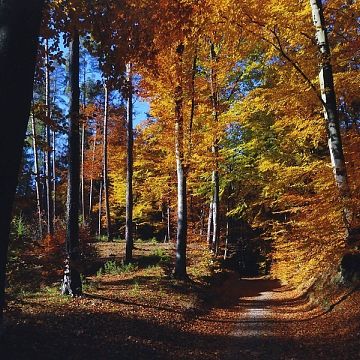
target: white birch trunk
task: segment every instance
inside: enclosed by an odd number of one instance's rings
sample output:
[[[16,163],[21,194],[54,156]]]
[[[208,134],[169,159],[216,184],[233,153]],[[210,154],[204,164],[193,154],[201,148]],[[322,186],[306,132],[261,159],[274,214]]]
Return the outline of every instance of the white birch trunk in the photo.
[[[321,0],[310,0],[314,25],[316,30],[316,38],[321,56],[320,71],[319,77],[320,83],[321,96],[323,100],[324,110],[324,117],[326,121],[328,133],[328,143],[333,171],[336,184],[340,191],[342,196],[347,197],[349,196],[349,189],[344,158],[340,132],[338,115],[331,62],[331,55],[328,41]]]
[[[36,196],[37,208],[38,218],[39,234],[41,240],[43,235],[42,230],[42,216],[41,205],[40,184],[40,178],[38,160],[36,133],[36,131],[34,114],[31,115],[31,116],[32,133],[33,143],[34,165],[35,180]]]

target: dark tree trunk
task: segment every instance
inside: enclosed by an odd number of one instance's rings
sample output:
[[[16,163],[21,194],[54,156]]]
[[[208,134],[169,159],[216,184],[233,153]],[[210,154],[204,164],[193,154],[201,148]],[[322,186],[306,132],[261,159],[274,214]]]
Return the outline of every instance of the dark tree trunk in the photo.
[[[84,170],[85,154],[86,128],[85,119],[85,115],[84,117],[81,126],[81,210],[82,220],[82,224],[84,227],[86,223],[85,200],[85,187]],[[83,114],[84,114],[86,107],[86,60],[84,56],[83,67],[83,89],[82,106],[82,110]]]
[[[133,176],[133,100],[132,95],[133,91],[132,84],[132,69],[131,64],[127,64],[127,131],[127,168],[126,191],[126,227],[125,231],[126,251],[125,261],[129,263],[132,259],[133,241],[133,190],[132,186]]]
[[[0,104],[3,125],[6,126],[6,136],[1,136],[0,143],[0,169],[3,169],[0,173],[0,248],[0,334],[2,331],[2,323],[4,299],[5,275],[12,207],[16,189],[18,173],[21,161],[22,151],[29,115],[32,96],[33,80],[39,29],[43,0],[0,0],[0,7],[0,88]]]
[[[182,58],[185,45],[181,44],[176,49],[178,60],[177,82],[175,90],[175,152],[177,171],[177,198],[178,202],[177,211],[177,232],[176,255],[174,277],[182,279],[187,277],[186,268],[186,257],[187,235],[187,200],[186,179],[186,175],[184,161],[184,130],[183,107],[182,69]]]
[[[102,179],[99,184],[99,201],[98,218],[98,236],[101,237],[102,221],[102,206],[103,188],[103,184]]]
[[[68,175],[67,209],[67,220],[66,243],[67,258],[66,260],[64,278],[62,286],[62,293],[74,296],[79,296],[82,292],[82,287],[79,269],[80,256],[79,241],[79,196],[80,174],[80,159],[79,102],[80,93],[79,84],[79,35],[76,28],[71,35],[70,52],[69,77],[70,87],[70,115],[69,138]]]
[[[82,225],[84,226],[86,222],[85,215],[85,199],[84,178],[84,163],[85,143],[85,124],[83,120],[81,127],[81,217]]]
[[[111,222],[110,212],[109,199],[109,192],[108,185],[109,187],[108,174],[108,140],[107,142],[108,136],[108,116],[109,118],[108,109],[109,102],[108,89],[106,82],[104,86],[105,94],[105,99],[104,118],[103,151],[103,178],[104,196],[104,200],[106,220],[107,235],[108,241],[112,241]]]
[[[52,156],[51,137],[51,131],[49,123],[51,116],[51,105],[50,82],[49,55],[48,40],[46,40],[45,45],[45,101],[47,122],[46,129],[46,141],[45,164],[46,192],[46,204],[47,236],[53,236],[54,229],[53,224],[53,209],[52,186],[52,171],[51,160]]]
[[[56,217],[56,134],[55,129],[52,133],[52,158],[52,162],[53,170],[52,168],[53,183],[52,185],[53,197],[52,201],[53,205],[53,214],[52,212],[53,217],[52,224],[53,222],[53,227],[55,227]]]

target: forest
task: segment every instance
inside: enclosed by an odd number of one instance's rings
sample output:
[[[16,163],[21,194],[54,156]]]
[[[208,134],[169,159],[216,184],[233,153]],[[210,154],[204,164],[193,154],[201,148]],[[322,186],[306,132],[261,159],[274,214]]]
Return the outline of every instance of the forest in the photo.
[[[0,0],[0,103],[3,129],[0,144],[0,347],[5,359],[333,359],[359,359],[360,309],[360,3],[355,0],[240,0],[158,0]]]

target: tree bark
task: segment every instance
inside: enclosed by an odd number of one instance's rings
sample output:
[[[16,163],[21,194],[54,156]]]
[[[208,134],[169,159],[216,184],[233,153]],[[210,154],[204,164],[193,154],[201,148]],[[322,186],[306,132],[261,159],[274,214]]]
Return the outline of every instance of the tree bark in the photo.
[[[207,232],[207,243],[209,247],[210,251],[211,250],[212,244],[212,234],[213,216],[213,201],[211,201],[209,205],[208,225]]]
[[[219,171],[215,170],[212,175],[213,179],[212,181],[213,183],[213,201],[212,206],[213,214],[212,218],[213,222],[213,226],[212,249],[215,255],[217,255],[219,246],[220,225],[219,222],[219,177],[218,172]]]
[[[81,208],[82,220],[82,224],[84,227],[86,223],[85,206],[85,183],[84,176],[85,146],[85,138],[86,132],[85,119],[85,115],[82,121],[81,132]],[[83,92],[82,105],[83,115],[86,107],[86,60],[84,56],[83,67]]]
[[[79,196],[80,174],[80,137],[79,122],[80,118],[79,111],[79,100],[80,96],[79,79],[79,35],[77,29],[73,29],[71,36],[70,51],[69,77],[70,87],[70,115],[69,138],[68,175],[67,209],[66,210],[67,216],[66,245],[67,257],[65,267],[64,277],[62,285],[62,293],[73,296],[79,296],[82,292],[82,287],[80,273],[78,267],[80,259],[79,240]]]
[[[108,88],[106,82],[104,86],[105,96],[104,121],[103,147],[103,178],[104,196],[104,200],[106,220],[107,235],[108,241],[112,241],[111,222],[109,202],[109,196],[108,187],[109,183],[108,178],[108,150],[107,152],[108,145],[107,141],[108,137],[108,106],[109,105]]]
[[[83,120],[81,127],[81,180],[80,184],[81,186],[81,218],[82,226],[86,225],[85,224],[85,199],[84,180],[84,161],[85,141],[85,124]]]
[[[327,126],[328,138],[328,143],[333,171],[336,184],[340,191],[341,196],[347,199],[350,195],[342,144],[339,123],[339,119],[338,115],[331,62],[331,54],[329,45],[321,0],[310,0],[313,18],[313,22],[316,29],[316,37],[321,57],[320,70],[319,76],[320,80],[321,95],[324,107],[324,115]],[[346,214],[345,219],[348,226],[351,219]]]
[[[220,189],[219,180],[218,164],[219,146],[219,141],[216,134],[213,141],[212,150],[214,161],[214,169],[212,174],[213,194],[213,218],[212,216],[213,224],[213,228],[212,249],[216,256],[218,251],[220,233],[219,214],[219,187]],[[218,116],[219,112],[218,108],[219,102],[219,96],[217,86],[217,76],[216,71],[213,66],[214,63],[217,59],[215,48],[213,43],[211,43],[210,50],[210,54],[212,65],[210,75],[211,95],[213,114],[213,120],[216,128],[218,121]]]
[[[171,212],[170,201],[169,199],[167,206],[167,242],[170,242],[171,238]]]
[[[182,58],[184,50],[184,44],[179,44],[176,50],[178,60],[177,79],[177,83],[175,89],[175,152],[177,172],[177,219],[177,233],[176,256],[174,276],[177,278],[183,279],[187,277],[186,268],[186,257],[187,235],[187,201],[186,178],[186,173],[184,163],[184,130],[183,107],[182,69]]]
[[[53,227],[55,227],[56,219],[56,134],[55,129],[52,133],[52,167],[53,165],[52,174],[53,183],[52,186],[53,197],[52,201],[53,207],[53,211],[52,213],[53,217],[52,224],[53,222]]]
[[[125,261],[128,262],[132,261],[133,239],[133,189],[132,185],[133,177],[133,100],[132,96],[133,92],[132,83],[132,67],[130,63],[126,65],[127,71],[127,167],[126,190],[126,227],[125,231],[126,251]]]
[[[54,231],[53,222],[53,214],[52,181],[52,171],[51,160],[52,156],[51,137],[51,131],[49,123],[51,116],[51,105],[50,82],[50,77],[49,52],[48,41],[46,38],[45,43],[45,102],[47,123],[45,132],[46,136],[45,168],[46,188],[46,199],[47,233],[48,236],[53,236]]]
[[[94,173],[93,175],[94,169],[95,157],[96,151],[97,131],[97,124],[95,130],[94,139],[92,153],[91,173],[90,181],[89,196],[89,206],[88,217],[90,220],[91,223],[91,216],[93,205],[93,182]]]
[[[0,271],[0,335],[3,331],[2,321],[3,315],[5,276],[12,207],[17,185],[17,180],[26,130],[29,117],[32,95],[34,71],[38,40],[38,35],[43,4],[43,0],[0,0],[0,106],[2,113],[3,124],[6,128],[6,136],[2,136],[0,142],[0,166],[1,170],[0,175]]]
[[[33,144],[34,165],[35,181],[36,199],[38,218],[38,220],[39,234],[41,240],[43,235],[42,230],[42,214],[41,201],[40,182],[40,178],[38,161],[37,142],[35,120],[34,114],[32,114],[31,117],[32,132]]]
[[[101,237],[101,231],[102,225],[101,227],[102,210],[102,206],[103,188],[103,184],[102,179],[99,184],[99,202],[98,219],[98,236]]]

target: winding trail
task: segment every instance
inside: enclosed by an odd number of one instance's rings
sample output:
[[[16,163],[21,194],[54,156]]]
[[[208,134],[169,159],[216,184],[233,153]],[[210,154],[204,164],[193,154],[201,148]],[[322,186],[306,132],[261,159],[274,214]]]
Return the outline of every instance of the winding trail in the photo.
[[[360,359],[360,348],[359,343],[360,327],[358,306],[359,300],[358,294],[340,304],[332,311],[327,313],[321,308],[312,306],[307,299],[286,286],[281,286],[280,281],[263,278],[241,278],[236,274],[232,273],[217,290],[220,299],[216,305],[225,309],[229,317],[235,320],[235,324],[229,334],[229,342],[220,358],[228,360],[245,359],[282,359],[286,360],[309,359]],[[349,321],[349,315],[346,311],[353,306],[357,306],[352,324]]]

